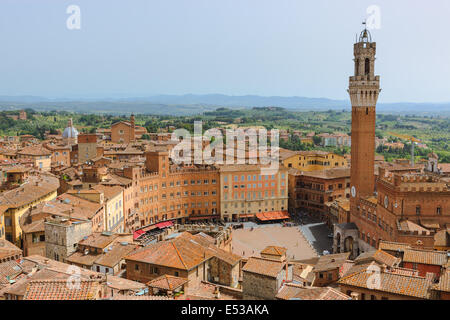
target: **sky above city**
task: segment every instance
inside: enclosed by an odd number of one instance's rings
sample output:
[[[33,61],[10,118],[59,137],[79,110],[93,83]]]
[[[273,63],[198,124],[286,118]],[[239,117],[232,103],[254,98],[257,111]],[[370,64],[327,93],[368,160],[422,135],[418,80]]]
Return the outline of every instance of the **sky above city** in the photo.
[[[367,18],[380,23],[371,24],[373,40],[377,42],[376,74],[381,76],[381,92],[379,102],[450,102],[450,0],[370,0],[317,0],[313,1],[291,0],[73,0],[0,0],[0,95],[32,95],[57,98],[68,97],[100,98],[105,97],[133,97],[163,94],[208,94],[321,97],[335,99],[347,99],[348,76],[353,72],[353,46],[356,34],[362,30],[362,21]],[[71,4],[80,8],[79,30],[77,21],[67,9]],[[380,12],[367,13],[367,8],[375,4]],[[68,18],[73,29],[67,27]]]

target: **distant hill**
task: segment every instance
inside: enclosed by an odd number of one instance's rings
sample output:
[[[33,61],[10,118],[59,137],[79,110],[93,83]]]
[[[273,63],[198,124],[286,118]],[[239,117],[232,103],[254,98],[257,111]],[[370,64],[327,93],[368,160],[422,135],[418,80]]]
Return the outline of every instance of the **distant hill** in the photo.
[[[0,96],[0,110],[12,110],[20,108],[32,108],[36,110],[52,110],[119,114],[135,112],[136,113],[178,115],[191,115],[214,110],[218,107],[239,108],[247,108],[269,106],[282,107],[291,110],[305,111],[314,110],[320,111],[327,110],[337,110],[350,109],[350,100],[335,100],[323,98],[291,97],[272,96],[268,97],[252,95],[238,96],[233,96],[218,94],[198,95],[189,94],[185,95],[158,95],[146,97],[116,98],[107,98],[97,99],[87,98],[83,99],[79,98],[52,99],[43,97],[31,96]],[[450,116],[450,103],[416,103],[402,102],[400,103],[381,103],[377,105],[377,112],[384,113],[423,114]]]

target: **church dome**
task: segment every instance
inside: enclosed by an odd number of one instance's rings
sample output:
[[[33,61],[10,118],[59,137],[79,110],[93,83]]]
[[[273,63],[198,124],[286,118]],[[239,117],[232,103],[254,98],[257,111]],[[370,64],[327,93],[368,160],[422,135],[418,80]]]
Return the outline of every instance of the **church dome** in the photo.
[[[68,127],[64,129],[62,136],[64,138],[72,138],[76,139],[79,133],[75,127],[73,127],[72,120],[71,118],[68,122]]]
[[[76,128],[72,127],[67,127],[63,132],[62,137],[65,138],[77,138],[78,134],[79,134]]]

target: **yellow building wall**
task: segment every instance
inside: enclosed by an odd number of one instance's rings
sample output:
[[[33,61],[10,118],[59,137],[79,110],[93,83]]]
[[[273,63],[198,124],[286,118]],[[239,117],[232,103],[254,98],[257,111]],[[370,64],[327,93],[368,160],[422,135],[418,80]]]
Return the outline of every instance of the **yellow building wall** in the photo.
[[[6,220],[6,217],[11,217],[11,226],[5,226],[5,233],[12,233],[12,243],[21,248],[23,247],[20,242],[22,231],[20,227],[19,220],[22,215],[29,210],[29,208],[40,203],[50,201],[56,198],[57,194],[56,190],[40,198],[21,207],[17,208],[11,208],[6,211],[4,215],[4,219]]]
[[[106,224],[105,230],[113,232],[124,232],[124,228],[125,222],[124,222],[123,199],[123,191],[111,199],[107,201],[105,213],[105,218],[104,220]],[[118,224],[118,221],[122,219],[122,223]]]
[[[282,161],[285,167],[292,168],[290,167],[303,171],[315,171],[348,166],[347,165],[347,162],[344,157],[333,153],[330,153],[326,155],[294,155]]]
[[[47,156],[43,157],[35,157],[34,159],[36,168],[37,168],[43,171],[50,171],[51,167],[51,158],[50,156]]]

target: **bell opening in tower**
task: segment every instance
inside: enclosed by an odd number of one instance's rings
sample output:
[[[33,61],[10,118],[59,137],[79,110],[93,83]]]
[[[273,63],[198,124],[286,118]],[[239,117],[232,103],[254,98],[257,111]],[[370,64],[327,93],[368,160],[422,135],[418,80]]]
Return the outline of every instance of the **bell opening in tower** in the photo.
[[[366,58],[365,61],[365,75],[369,75],[370,73],[370,62],[369,58]]]

